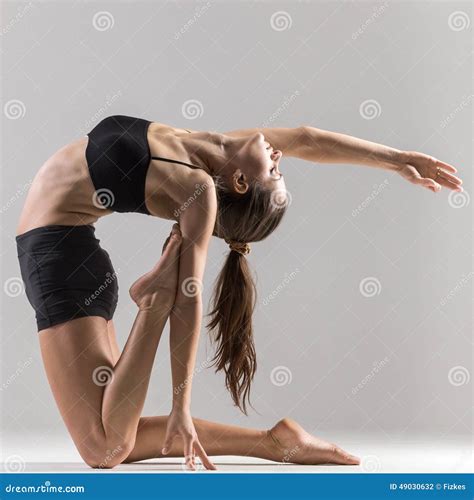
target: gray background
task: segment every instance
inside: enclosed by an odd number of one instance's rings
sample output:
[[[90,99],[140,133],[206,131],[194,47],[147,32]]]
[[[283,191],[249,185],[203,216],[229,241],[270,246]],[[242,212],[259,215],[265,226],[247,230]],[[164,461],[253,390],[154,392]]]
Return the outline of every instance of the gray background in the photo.
[[[2,61],[2,222],[2,429],[14,433],[37,431],[45,444],[50,434],[66,434],[46,380],[39,352],[33,312],[24,294],[15,292],[19,273],[14,242],[15,229],[28,184],[42,163],[59,147],[85,134],[98,120],[110,114],[129,114],[188,128],[223,131],[243,127],[308,125],[353,135],[401,149],[424,151],[458,167],[466,192],[456,196],[424,190],[387,171],[354,165],[321,165],[288,158],[281,162],[292,202],[282,226],[264,242],[253,244],[249,259],[258,279],[259,303],[254,317],[259,369],[252,389],[255,409],[247,418],[232,406],[221,376],[209,369],[199,370],[194,379],[192,415],[230,423],[266,427],[285,415],[293,417],[314,433],[337,442],[338,432],[381,433],[388,443],[422,432],[432,432],[439,441],[471,432],[472,424],[472,203],[470,199],[472,163],[472,8],[469,2],[139,2],[75,2],[3,2]],[[135,316],[135,306],[128,296],[128,286],[155,263],[172,223],[136,214],[115,214],[97,223],[97,234],[119,271],[120,299],[115,321],[122,348]],[[158,352],[145,409],[147,415],[169,412],[171,391],[166,333]],[[223,241],[213,238],[205,276],[204,295],[206,311],[212,285],[228,250]],[[197,368],[214,352],[203,327]],[[201,103],[201,112],[192,119],[182,105],[191,98]],[[374,277],[377,294],[361,293],[361,281]],[[369,117],[362,103],[377,100],[378,116]],[[100,11],[108,11],[109,28],[95,17]]]

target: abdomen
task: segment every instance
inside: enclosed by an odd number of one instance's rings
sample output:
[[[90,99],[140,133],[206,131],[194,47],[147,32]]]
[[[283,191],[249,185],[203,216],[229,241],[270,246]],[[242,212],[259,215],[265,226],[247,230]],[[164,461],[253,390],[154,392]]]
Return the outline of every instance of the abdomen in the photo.
[[[68,225],[91,224],[96,222],[98,218],[112,212],[100,208],[94,204],[94,188],[89,174],[85,157],[85,150],[88,138],[81,138],[60,149],[47,160],[39,170],[34,178],[27,195],[17,229],[17,235],[37,227],[55,224]]]

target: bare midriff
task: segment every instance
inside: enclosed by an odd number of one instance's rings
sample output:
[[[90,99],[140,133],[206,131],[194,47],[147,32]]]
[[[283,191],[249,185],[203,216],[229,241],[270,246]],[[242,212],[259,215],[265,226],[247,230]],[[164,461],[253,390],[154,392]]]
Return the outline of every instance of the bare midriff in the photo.
[[[94,195],[95,191],[89,172],[85,154],[89,137],[85,136],[59,149],[39,169],[32,182],[23,207],[16,233],[21,234],[35,228],[50,225],[82,225],[93,224],[100,218],[113,213],[111,210],[102,208]],[[145,191],[146,205],[152,216],[176,221],[176,211],[193,190],[196,173],[192,168],[182,165],[152,160],[147,173]],[[180,139],[188,131],[153,122],[148,129],[148,138],[151,155],[182,159]]]

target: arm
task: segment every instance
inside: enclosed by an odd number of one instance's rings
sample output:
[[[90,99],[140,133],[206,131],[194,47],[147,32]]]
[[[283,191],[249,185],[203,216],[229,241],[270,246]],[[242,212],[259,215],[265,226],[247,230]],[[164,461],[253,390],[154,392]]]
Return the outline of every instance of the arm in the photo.
[[[191,400],[191,388],[197,347],[201,328],[202,310],[202,284],[206,261],[209,241],[212,235],[215,220],[217,203],[211,179],[203,192],[199,195],[202,199],[196,200],[184,211],[180,219],[180,227],[182,234],[182,241],[179,268],[178,288],[173,308],[170,317],[170,344],[173,386],[173,408],[180,409],[189,409]]]
[[[170,450],[172,440],[180,434],[183,439],[185,457],[193,457],[196,451],[208,468],[214,468],[208,459],[198,440],[190,414],[191,393],[196,354],[201,327],[202,307],[202,283],[206,262],[208,246],[215,223],[217,204],[214,185],[211,178],[205,174],[199,193],[191,204],[182,212],[179,222],[182,238],[179,266],[178,288],[170,318],[170,349],[173,389],[173,405],[167,428],[167,434],[163,447]],[[192,467],[194,461],[189,459]]]
[[[320,129],[309,126],[301,126],[293,128],[257,128],[243,129],[224,132],[225,135],[240,137],[254,133],[261,132],[273,147],[282,151],[283,155],[294,157],[316,163],[346,163],[362,165],[390,170],[398,173],[408,181],[436,192],[443,186],[456,191],[462,191],[462,180],[452,174],[457,172],[456,168],[431,156],[415,151],[404,151],[381,144],[339,133]]]

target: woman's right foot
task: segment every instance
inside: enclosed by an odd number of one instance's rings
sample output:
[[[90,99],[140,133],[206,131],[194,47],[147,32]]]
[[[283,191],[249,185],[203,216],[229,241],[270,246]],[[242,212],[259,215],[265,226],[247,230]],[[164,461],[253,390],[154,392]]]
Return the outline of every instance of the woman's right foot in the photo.
[[[334,444],[313,436],[307,432],[295,421],[289,418],[285,418],[281,420],[267,432],[267,444],[266,448],[271,450],[272,460],[280,462],[293,463],[309,465],[329,464],[350,465],[360,465],[360,459],[343,450]]]
[[[176,294],[178,281],[180,249],[182,238],[181,232],[178,223],[174,224],[170,234],[164,244],[162,254],[156,265],[148,272],[133,283],[129,291],[131,297],[138,306],[140,310],[149,310],[161,305],[172,306]]]

